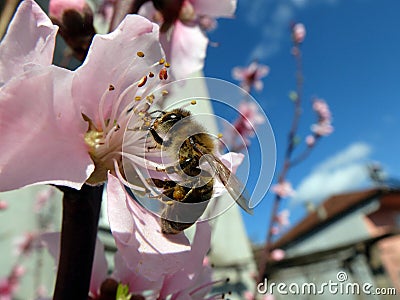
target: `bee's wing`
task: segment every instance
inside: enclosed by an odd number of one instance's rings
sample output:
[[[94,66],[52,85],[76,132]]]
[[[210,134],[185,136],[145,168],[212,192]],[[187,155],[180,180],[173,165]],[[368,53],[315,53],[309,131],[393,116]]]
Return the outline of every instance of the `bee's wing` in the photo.
[[[253,209],[249,207],[250,198],[248,193],[245,187],[241,182],[224,164],[218,157],[211,153],[205,153],[201,150],[201,146],[196,145],[197,150],[203,154],[203,156],[217,175],[219,179],[225,187],[231,196],[239,205],[243,209],[249,214],[253,214]]]

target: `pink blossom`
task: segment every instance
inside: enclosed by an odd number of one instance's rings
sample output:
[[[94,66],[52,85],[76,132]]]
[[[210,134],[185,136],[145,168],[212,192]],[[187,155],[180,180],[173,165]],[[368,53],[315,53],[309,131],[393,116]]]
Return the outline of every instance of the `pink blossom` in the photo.
[[[306,30],[304,24],[300,23],[298,23],[294,25],[292,29],[292,33],[293,39],[296,44],[299,44],[303,42],[305,38],[306,34]]]
[[[280,228],[277,226],[273,226],[270,231],[272,235],[278,235],[280,231]]]
[[[81,67],[72,71],[48,65],[54,48],[53,30],[42,31],[37,24],[52,24],[34,1],[28,0],[21,4],[6,36],[0,46],[0,52],[7,52],[2,64],[6,60],[19,62],[8,66],[7,74],[0,68],[1,72],[7,75],[14,75],[0,89],[0,128],[2,135],[0,166],[0,190],[4,191],[18,188],[27,185],[41,183],[51,183],[79,189],[84,183],[97,184],[105,181],[109,170],[123,181],[125,180],[120,172],[122,155],[126,155],[125,161],[148,168],[148,163],[144,160],[145,143],[147,135],[145,131],[129,131],[124,134],[129,123],[132,128],[140,127],[145,121],[139,111],[146,111],[150,105],[145,97],[160,83],[157,75],[144,83],[144,79],[151,72],[156,74],[165,67],[158,62],[164,56],[158,40],[158,26],[137,15],[128,15],[115,31],[106,35],[96,35],[89,50],[87,58]],[[34,57],[30,60],[37,65],[24,72],[24,55]],[[6,50],[17,45],[16,58]],[[128,142],[122,154],[122,143],[125,136]],[[144,190],[142,186],[130,185],[126,182],[131,187],[140,190]],[[38,46],[44,47],[48,50],[36,51]],[[30,32],[29,39],[20,32]],[[138,96],[142,101],[134,101]],[[158,99],[155,95],[153,103]]]
[[[254,294],[253,292],[249,291],[245,291],[243,294],[244,299],[247,300],[253,300],[255,299]]]
[[[202,30],[207,31],[211,31],[216,29],[217,27],[217,21],[213,18],[206,16],[201,16],[199,19],[199,25]]]
[[[333,127],[331,124],[327,123],[316,123],[318,124],[314,124],[311,126],[311,130],[318,136],[326,136],[330,135],[333,131]]]
[[[218,154],[217,156],[226,167],[234,174],[236,173],[237,169],[243,161],[245,156],[242,153],[230,152],[223,155]],[[227,192],[225,186],[217,179],[214,184],[213,197],[218,197],[222,195]],[[208,163],[205,163],[200,166],[209,172],[213,172]],[[247,207],[243,209],[247,210]]]
[[[73,10],[79,12],[79,13],[83,13],[84,9],[87,8],[86,0],[50,0],[49,5],[49,15],[61,21],[64,13],[65,12],[69,10]]]
[[[306,138],[306,143],[308,147],[310,147],[314,146],[315,142],[316,141],[314,136],[312,135],[308,135]]]
[[[241,81],[241,87],[248,92],[250,92],[253,86],[257,91],[261,91],[263,88],[263,83],[260,79],[268,75],[269,71],[269,67],[265,65],[258,64],[255,60],[247,67],[235,67],[232,71],[232,77],[236,80]]]
[[[0,300],[10,300],[14,299],[13,294],[17,291],[21,277],[25,274],[25,268],[19,265],[15,265],[12,269],[8,277],[4,278],[0,278]]]
[[[39,191],[36,195],[35,203],[34,206],[34,210],[35,212],[39,212],[48,202],[54,195],[55,193],[55,188],[50,186],[48,186],[43,189]]]
[[[0,300],[12,300],[12,298],[13,294],[16,289],[15,285],[9,282],[9,280],[7,279],[0,278]]]
[[[189,254],[190,258],[184,265],[182,269],[175,273],[167,275],[164,280],[159,296],[162,299],[166,298],[168,295],[172,295],[172,299],[178,299],[190,296],[194,299],[204,299],[204,296],[212,289],[212,270],[205,259],[204,259],[210,248],[211,234],[211,228],[207,222],[197,223],[196,228],[196,233],[194,237],[191,249]]]
[[[264,115],[259,112],[259,107],[256,103],[244,101],[240,104],[238,109],[240,114],[239,118],[234,122],[234,126],[237,131],[242,137],[246,142],[247,146],[249,143],[249,138],[254,136],[254,132],[256,127],[266,122],[266,120]]]
[[[166,53],[167,59],[173,68],[171,73],[178,79],[183,78],[203,68],[208,40],[203,30],[215,27],[210,20],[220,17],[232,17],[236,8],[236,0],[222,0],[218,1],[206,0],[185,0],[181,1],[164,1],[162,9],[156,10],[151,2],[146,2],[140,9],[138,13],[162,25],[161,30],[160,40]],[[204,18],[209,18],[206,23]]]
[[[331,124],[332,118],[330,110],[327,104],[324,100],[320,99],[316,99],[313,103],[313,108],[316,113],[319,121],[311,126],[311,130],[317,137],[322,136],[326,136],[330,135],[333,131],[333,127]]]
[[[4,200],[0,200],[0,211],[5,210],[8,208],[8,203]]]
[[[233,126],[226,129],[223,135],[222,143],[227,143],[227,144],[231,151],[240,151],[243,146],[250,146],[250,138],[254,136],[256,128],[260,125],[264,124],[266,120],[265,116],[260,112],[260,108],[255,102],[244,101],[239,104],[238,110],[240,114],[236,120],[234,121]],[[241,145],[242,141],[244,141],[244,145]]]
[[[284,181],[277,184],[272,187],[272,191],[278,195],[279,197],[284,198],[293,196],[295,192],[294,191],[290,182],[286,181]]]
[[[36,300],[40,299],[44,299],[48,295],[48,291],[46,287],[47,286],[41,285],[36,289],[36,294],[38,298],[36,298]]]
[[[173,297],[170,299],[179,299],[189,293],[195,299],[204,299],[204,297],[198,298],[194,296],[209,291],[212,285],[206,285],[211,282],[211,268],[207,265],[203,265],[204,258],[210,246],[211,230],[207,222],[196,224],[196,231],[192,246],[189,246],[188,251],[182,252],[182,261],[178,265],[171,268],[172,264],[167,260],[172,258],[171,253],[157,252],[161,248],[153,249],[152,253],[146,252],[138,252],[137,244],[133,243],[129,245],[125,245],[128,251],[132,251],[130,258],[135,257],[134,260],[139,264],[134,267],[126,260],[119,250],[114,257],[114,262],[115,268],[110,278],[107,274],[107,263],[105,258],[104,247],[99,240],[96,243],[95,254],[93,265],[90,287],[90,295],[92,299],[101,299],[101,286],[110,280],[127,285],[131,294],[136,295],[141,295],[145,292],[149,292],[161,299],[168,297]],[[42,239],[56,262],[59,254],[59,245],[60,233],[47,233],[42,235]],[[143,221],[143,227],[148,225],[149,219],[155,217],[149,214],[144,220],[137,220],[139,223]],[[161,237],[168,247],[180,247],[171,241],[166,241],[165,237]],[[150,241],[140,240],[144,243],[152,242],[160,236],[156,231]],[[150,268],[153,268],[151,278],[148,277]],[[151,244],[146,245],[142,244],[140,248],[151,246]],[[145,238],[150,238],[150,231]],[[159,247],[155,243],[154,247]]]
[[[283,259],[284,259],[285,255],[286,255],[284,250],[280,249],[274,249],[271,253],[271,258],[275,261],[279,261]]]
[[[37,235],[33,233],[29,232],[22,235],[24,236],[18,237],[15,241],[15,254],[18,255],[28,255],[36,246],[37,248]]]
[[[183,268],[186,258],[190,256],[190,246],[189,242],[183,233],[171,236],[167,236],[162,233],[159,223],[161,220],[134,201],[129,195],[116,177],[110,175],[107,186],[108,204],[108,214],[111,229],[120,253],[130,270],[134,270],[150,281],[156,281],[166,274],[172,274]]]
[[[289,226],[290,224],[289,218],[290,214],[290,211],[287,209],[285,209],[278,213],[278,215],[276,217],[276,221],[277,221],[279,225],[284,226]]]
[[[314,111],[318,114],[319,118],[324,120],[325,121],[330,121],[331,119],[331,113],[327,104],[324,100],[320,99],[317,99],[313,101],[313,107]]]

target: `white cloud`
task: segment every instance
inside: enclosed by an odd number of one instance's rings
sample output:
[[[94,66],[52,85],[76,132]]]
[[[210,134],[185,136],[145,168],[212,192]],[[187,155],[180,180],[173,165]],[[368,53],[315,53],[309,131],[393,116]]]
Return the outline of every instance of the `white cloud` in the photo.
[[[371,147],[364,143],[353,143],[348,147],[320,164],[307,176],[302,180],[296,189],[296,195],[293,199],[293,204],[305,201],[319,202],[325,199],[330,195],[355,189],[360,187],[365,183],[368,178],[368,174],[366,166],[371,151]]]
[[[253,50],[250,54],[250,59],[254,59],[265,60],[280,51],[282,43],[286,36],[288,40],[290,35],[289,29],[290,23],[296,21],[296,15],[299,10],[303,10],[318,4],[335,4],[340,0],[276,0],[272,1],[258,0],[250,0],[248,1],[242,1],[243,9],[246,13],[246,19],[249,25],[262,28],[259,43],[254,46]]]

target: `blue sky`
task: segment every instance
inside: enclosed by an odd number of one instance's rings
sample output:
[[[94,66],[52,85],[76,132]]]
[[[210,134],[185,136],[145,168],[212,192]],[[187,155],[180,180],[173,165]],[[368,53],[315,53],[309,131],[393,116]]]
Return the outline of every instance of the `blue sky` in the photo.
[[[365,162],[379,161],[391,177],[400,177],[398,132],[400,128],[400,20],[398,16],[400,9],[400,1],[394,0],[238,0],[236,19],[220,20],[217,30],[210,34],[210,40],[219,43],[219,47],[209,47],[204,75],[232,81],[231,74],[232,67],[247,65],[254,57],[271,68],[271,72],[264,80],[264,90],[260,93],[253,93],[267,115],[274,131],[277,144],[277,171],[281,168],[287,133],[289,129],[294,107],[287,95],[295,86],[295,71],[293,58],[290,54],[291,45],[289,28],[292,21],[305,23],[307,34],[303,47],[305,90],[303,106],[304,110],[299,133],[302,138],[306,136],[315,118],[311,108],[311,101],[314,96],[324,98],[330,106],[333,114],[334,133],[320,142],[313,153],[305,162],[291,170],[288,177],[297,191],[296,197],[283,203],[292,208],[292,221],[297,221],[305,214],[301,204],[305,198],[317,202],[331,193],[360,188],[366,185]],[[269,193],[256,210],[254,216],[243,215],[250,238],[258,243],[264,240],[273,196]],[[319,190],[314,187],[323,185],[324,190]]]

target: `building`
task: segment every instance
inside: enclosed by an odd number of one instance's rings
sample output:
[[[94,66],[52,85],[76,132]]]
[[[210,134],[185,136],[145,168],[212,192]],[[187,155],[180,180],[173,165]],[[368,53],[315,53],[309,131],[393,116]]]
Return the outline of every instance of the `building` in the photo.
[[[371,189],[332,196],[326,200],[307,215],[304,219],[276,241],[273,245],[273,249],[283,249],[286,253],[285,259],[278,261],[268,260],[265,277],[269,283],[284,283],[295,288],[296,284],[301,287],[311,283],[315,284],[317,290],[299,295],[292,295],[293,299],[313,299],[317,297],[325,299],[335,299],[339,294],[341,299],[382,299],[377,294],[381,292],[391,294],[400,292],[400,237],[399,233],[400,221],[400,190],[383,187],[377,187]],[[345,290],[332,293],[326,290],[323,294],[318,294],[318,288],[330,281],[337,284]],[[358,292],[351,290],[357,286],[362,289],[364,284],[370,284],[371,295],[362,291]],[[285,296],[274,293],[275,299],[290,298],[290,293]],[[385,295],[385,299],[394,299],[397,297]],[[260,256],[263,250],[259,250],[255,257]],[[376,288],[385,288],[377,291]]]

